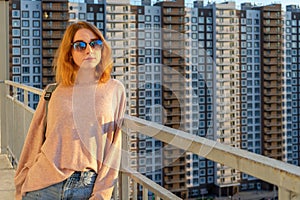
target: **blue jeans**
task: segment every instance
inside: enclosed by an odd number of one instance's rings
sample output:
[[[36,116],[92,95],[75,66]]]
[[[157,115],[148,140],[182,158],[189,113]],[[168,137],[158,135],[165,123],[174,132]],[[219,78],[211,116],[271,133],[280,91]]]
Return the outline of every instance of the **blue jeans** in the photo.
[[[76,172],[72,174],[69,178],[64,181],[50,186],[39,190],[28,192],[26,194],[22,199],[23,200],[85,200],[89,199],[92,193],[95,181],[97,174],[93,171],[87,171],[85,172]]]

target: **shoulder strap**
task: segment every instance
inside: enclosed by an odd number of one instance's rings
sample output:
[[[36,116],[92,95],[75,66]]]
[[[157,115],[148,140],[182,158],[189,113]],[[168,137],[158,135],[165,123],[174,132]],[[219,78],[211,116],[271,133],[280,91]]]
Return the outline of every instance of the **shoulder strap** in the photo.
[[[52,83],[54,84],[49,84],[46,89],[46,94],[45,92],[44,98],[46,101],[46,120],[47,118],[48,108],[48,104],[51,97],[53,91],[56,89],[57,85],[56,83]]]
[[[57,84],[55,83],[51,84],[49,84],[46,89],[46,92],[44,98],[47,102],[50,100],[52,93],[56,88],[57,86]]]
[[[49,84],[46,89],[46,91],[44,97],[44,98],[46,102],[46,111],[45,109],[46,114],[44,126],[44,133],[45,135],[47,124],[47,120],[48,108],[48,104],[51,97],[52,93],[56,88],[58,84],[56,83],[52,83],[54,84]]]

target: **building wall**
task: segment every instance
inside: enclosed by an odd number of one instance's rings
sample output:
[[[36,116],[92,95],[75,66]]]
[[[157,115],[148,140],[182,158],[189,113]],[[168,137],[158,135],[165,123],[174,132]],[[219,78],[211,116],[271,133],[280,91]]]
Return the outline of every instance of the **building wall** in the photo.
[[[269,157],[280,160],[283,160],[284,155],[282,147],[283,147],[283,137],[282,139],[283,127],[282,115],[283,109],[282,105],[283,97],[282,99],[283,83],[282,85],[283,77],[283,41],[282,34],[283,36],[282,22],[281,5],[276,4],[267,6],[261,8],[261,34],[263,34],[261,46],[262,55],[261,59],[262,89],[261,87],[262,97],[262,154]]]
[[[284,82],[286,88],[284,92],[285,98],[285,110],[284,114],[285,120],[285,139],[284,148],[285,156],[284,161],[299,166],[300,157],[299,156],[300,147],[299,142],[300,142],[299,137],[299,124],[298,126],[299,118],[299,66],[300,59],[299,56],[299,39],[300,11],[299,7],[293,6],[289,6],[289,8],[285,14],[284,26],[285,42],[285,61]]]
[[[11,39],[10,48],[10,76],[11,80],[35,87],[40,88],[42,87],[41,80],[42,82],[42,46],[41,48],[42,40],[42,20],[41,2],[35,1],[10,1],[10,33]],[[38,99],[38,95],[29,94],[28,97],[29,102],[29,106],[33,107],[37,106]],[[20,92],[17,97],[24,100],[24,96],[22,92]]]
[[[65,30],[68,24],[69,16],[68,11],[69,9],[67,0],[61,0],[53,1],[43,0],[41,9],[42,13],[42,36],[43,40],[41,44],[42,46],[42,56],[43,60],[42,75],[42,87],[44,88],[47,84],[55,82],[55,76],[52,64],[54,56],[62,38]]]
[[[215,139],[220,142],[235,147],[240,148],[240,85],[239,76],[240,72],[239,57],[239,21],[234,1],[229,3],[213,4],[213,19],[215,34],[215,58],[214,56],[215,64],[215,75],[214,79],[216,87],[215,88],[216,101],[214,102],[215,120],[214,120],[216,131]],[[219,185],[221,188],[226,187],[230,187],[239,185],[240,175],[236,170],[217,163],[216,170],[217,175],[215,184]]]
[[[260,63],[261,57],[260,43],[261,39],[260,29],[261,19],[259,10],[253,10],[251,5],[248,7],[242,8],[240,15],[240,27],[241,48],[240,52],[241,58],[240,57],[241,67],[241,137],[241,148],[261,155],[261,117],[261,75],[260,71],[262,67]],[[257,188],[258,190],[261,186],[260,181],[249,175],[243,173],[241,176],[241,190],[252,189]]]

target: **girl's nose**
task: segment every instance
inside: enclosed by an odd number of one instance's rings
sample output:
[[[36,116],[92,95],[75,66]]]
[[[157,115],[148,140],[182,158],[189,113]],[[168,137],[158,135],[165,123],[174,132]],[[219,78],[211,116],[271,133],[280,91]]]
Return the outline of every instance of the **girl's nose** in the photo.
[[[86,50],[87,48],[87,52],[88,54],[93,52],[93,48],[88,44]]]

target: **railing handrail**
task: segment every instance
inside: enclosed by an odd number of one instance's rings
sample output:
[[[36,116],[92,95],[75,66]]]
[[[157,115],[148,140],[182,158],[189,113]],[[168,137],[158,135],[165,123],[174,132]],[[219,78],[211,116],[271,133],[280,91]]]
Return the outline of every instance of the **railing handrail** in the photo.
[[[293,192],[300,194],[300,167],[254,153],[227,145],[211,140],[184,132],[184,131],[174,129],[152,122],[135,117],[126,115],[124,123],[125,127],[142,133],[146,135],[179,148],[206,158],[233,168],[280,187]]]
[[[35,94],[42,95],[43,90],[35,87],[30,86],[15,82],[8,80],[4,80],[4,83],[11,86],[19,88],[25,90],[29,92],[31,92]]]
[[[278,186],[279,190],[279,199],[295,199],[300,197],[300,167],[293,165],[257,154],[223,144],[216,141],[190,134],[183,131],[164,126],[157,123],[141,119],[133,116],[125,115],[123,128],[129,130],[133,130],[171,145],[173,146],[198,155],[233,168],[262,180]],[[38,94],[42,94],[42,90],[32,87],[10,81],[4,81],[6,85],[16,87]],[[134,180],[139,178],[138,174],[132,175],[130,174],[131,170],[126,170],[122,173],[128,174],[129,177]],[[151,186],[151,184],[147,183],[148,179],[141,179],[140,182],[146,186]],[[156,189],[154,187],[150,189]],[[294,198],[288,198],[292,196]],[[160,194],[161,192],[155,193]]]
[[[124,173],[130,178],[139,184],[143,185],[151,191],[155,191],[155,195],[156,195],[163,199],[182,200],[181,198],[173,194],[173,193],[154,182],[150,179],[140,173],[136,171],[131,168],[122,168],[122,173]]]

